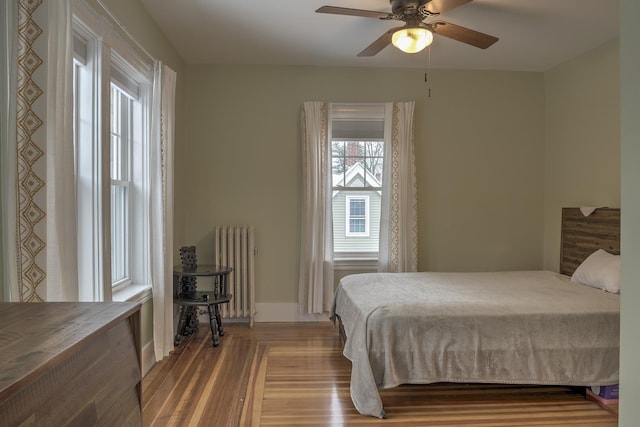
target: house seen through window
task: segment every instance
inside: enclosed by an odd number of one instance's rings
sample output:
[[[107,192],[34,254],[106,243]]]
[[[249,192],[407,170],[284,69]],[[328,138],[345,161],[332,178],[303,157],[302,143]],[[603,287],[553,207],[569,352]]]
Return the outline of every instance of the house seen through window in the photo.
[[[333,187],[332,199],[334,254],[336,260],[350,260],[365,259],[376,260],[378,256],[382,186],[384,139],[384,104],[334,104],[332,111],[331,130],[332,183]]]

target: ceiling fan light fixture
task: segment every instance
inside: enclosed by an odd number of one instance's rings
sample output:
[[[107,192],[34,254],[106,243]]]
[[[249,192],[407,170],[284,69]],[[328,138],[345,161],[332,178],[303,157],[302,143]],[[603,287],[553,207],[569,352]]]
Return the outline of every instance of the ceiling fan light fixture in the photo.
[[[392,38],[392,44],[405,53],[418,53],[431,44],[433,40],[433,33],[424,27],[408,27],[400,29],[393,33]]]

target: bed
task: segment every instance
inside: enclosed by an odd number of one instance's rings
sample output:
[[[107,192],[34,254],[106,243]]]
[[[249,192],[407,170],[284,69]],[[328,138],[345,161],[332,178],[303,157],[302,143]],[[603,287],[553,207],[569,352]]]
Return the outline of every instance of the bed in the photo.
[[[593,278],[611,267],[592,260],[600,255],[619,261],[619,209],[599,209],[586,217],[577,208],[564,208],[562,214],[561,259],[560,273],[545,271],[518,271],[467,273],[428,272],[414,273],[363,273],[344,277],[337,286],[331,317],[339,323],[344,342],[344,354],[352,363],[350,390],[353,404],[361,414],[382,418],[386,416],[378,390],[405,384],[421,384],[441,382],[567,385],[580,386],[597,386],[618,384],[619,334],[619,294],[605,291],[601,276],[588,286],[571,281],[572,275]]]

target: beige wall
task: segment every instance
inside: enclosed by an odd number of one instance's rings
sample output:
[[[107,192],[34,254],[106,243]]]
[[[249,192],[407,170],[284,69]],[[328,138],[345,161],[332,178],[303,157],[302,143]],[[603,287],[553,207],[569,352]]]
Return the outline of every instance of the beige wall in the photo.
[[[420,269],[442,271],[478,271],[541,268],[543,195],[542,190],[544,142],[544,91],[542,75],[538,73],[443,71],[434,75],[431,101],[419,111],[416,129],[416,152],[419,188],[419,239]]]
[[[249,223],[256,226],[258,287],[256,298],[259,303],[297,302],[301,178],[299,139],[299,116],[302,103],[313,99],[338,102],[380,102],[392,100],[416,100],[415,142],[418,173],[420,270],[455,270],[540,268],[542,264],[544,125],[544,96],[543,77],[541,73],[438,71],[431,72],[431,98],[427,97],[423,71],[409,70],[305,67],[188,65],[186,75],[186,144],[178,146],[181,162],[176,165],[176,173],[184,186],[175,190],[189,194],[189,200],[179,207],[185,215],[185,239],[175,244],[197,244],[199,260],[212,262],[212,228],[214,224]]]
[[[620,207],[620,114],[619,41],[616,39],[560,65],[545,73],[546,115],[545,192],[545,229],[544,268],[557,271],[559,267],[560,227],[560,213],[562,207],[579,206],[599,206]]]
[[[621,341],[620,391],[621,395],[619,423],[620,427],[636,427],[640,418],[640,406],[637,401],[640,394],[640,343],[638,329],[640,322],[640,311],[638,307],[640,303],[640,234],[640,193],[639,189],[640,177],[640,104],[640,50],[637,45],[640,38],[640,28],[637,24],[640,17],[640,3],[636,0],[621,0],[621,107],[622,201],[622,252]]]

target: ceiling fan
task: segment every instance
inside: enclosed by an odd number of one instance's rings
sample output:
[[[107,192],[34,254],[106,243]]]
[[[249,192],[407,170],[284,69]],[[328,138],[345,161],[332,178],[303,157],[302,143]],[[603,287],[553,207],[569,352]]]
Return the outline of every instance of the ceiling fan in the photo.
[[[473,0],[390,0],[392,13],[365,10],[331,6],[321,6],[316,12],[323,13],[375,18],[382,20],[396,20],[405,22],[404,26],[391,28],[357,55],[361,57],[374,56],[391,43],[403,51],[409,53],[415,53],[421,51],[432,42],[434,34],[450,38],[482,49],[486,49],[496,42],[498,38],[468,28],[442,21],[423,22],[426,18],[436,17],[447,11],[472,1]]]

